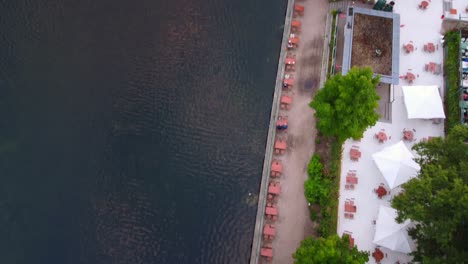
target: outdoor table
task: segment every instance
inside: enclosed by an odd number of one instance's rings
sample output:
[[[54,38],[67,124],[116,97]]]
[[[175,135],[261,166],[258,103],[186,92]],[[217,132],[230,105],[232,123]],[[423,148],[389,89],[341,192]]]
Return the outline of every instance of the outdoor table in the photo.
[[[354,219],[354,214],[350,213],[344,213],[344,217],[348,219]]]
[[[355,176],[348,175],[346,178],[346,183],[349,184],[357,184],[358,182],[358,178]]]
[[[353,203],[349,202],[345,202],[345,212],[355,213],[357,208],[356,207]]]
[[[429,52],[435,52],[435,45],[432,43],[427,43],[429,44],[425,45],[425,50]]]
[[[267,206],[265,210],[265,214],[273,216],[277,216],[278,215],[278,211],[276,207],[273,207]]]
[[[387,140],[387,136],[385,132],[381,131],[380,132],[376,134],[377,139],[381,142],[383,142]]]
[[[285,63],[289,65],[294,65],[296,61],[296,60],[295,58],[287,57],[286,58]]]
[[[293,27],[299,29],[301,26],[301,22],[296,20],[292,20],[291,25]]]
[[[415,80],[416,77],[415,76],[413,73],[407,72],[407,73],[405,77],[406,80],[410,82],[413,82],[411,81]]]
[[[274,185],[269,185],[268,192],[270,194],[279,195],[280,193],[280,184],[278,183]]]
[[[273,257],[273,250],[270,248],[268,248],[262,247],[260,253],[260,255],[266,257],[271,257],[269,258]]]
[[[282,165],[281,161],[274,161],[271,166],[271,170],[274,172],[276,172],[281,173],[282,171]]]
[[[360,158],[361,157],[361,153],[358,149],[354,148],[353,147],[350,151],[350,153],[351,159],[356,160]]]
[[[387,190],[382,186],[379,186],[376,190],[376,192],[379,198],[381,198],[387,194]]]
[[[292,102],[292,97],[285,95],[284,94],[281,98],[281,103],[286,104],[291,104]]]
[[[288,42],[291,44],[297,44],[295,45],[299,44],[299,38],[297,37],[290,37]]]
[[[384,257],[384,255],[382,251],[378,248],[376,248],[374,252],[373,251],[372,255],[374,258],[376,262],[380,262]]]
[[[349,238],[349,245],[351,248],[354,247],[355,242],[353,237],[350,235]]]
[[[301,12],[303,12],[305,10],[304,6],[296,4],[294,6],[294,11]]]
[[[292,78],[286,78],[288,79],[284,79],[284,85],[291,86],[295,85],[294,84],[294,79]]]
[[[404,48],[407,54],[408,53],[409,53],[414,51],[414,47],[413,44],[409,43],[405,45],[404,44]]]
[[[425,9],[429,6],[429,2],[427,1],[422,1],[420,4],[420,8]]]
[[[288,121],[287,117],[279,117],[277,121],[277,127],[284,127],[288,125]]]
[[[268,225],[265,225],[263,230],[263,234],[266,235],[274,237],[275,235],[275,228],[270,225],[266,224]]]
[[[287,144],[286,141],[282,140],[277,140],[275,143],[275,149],[285,150],[287,148]]]
[[[409,140],[413,140],[414,135],[412,131],[408,130],[405,130],[403,131],[404,139]]]
[[[295,66],[294,65],[290,65],[286,64],[286,70],[290,71],[294,71],[295,70]]]
[[[440,72],[439,68],[438,70],[438,65],[436,63],[432,62],[431,62],[427,64],[426,65],[426,71],[428,71],[434,74],[439,74]]]
[[[345,236],[348,237],[349,241],[349,246],[350,248],[354,247],[354,239],[351,234],[352,233],[350,233],[346,231],[345,232],[343,235],[344,238]]]

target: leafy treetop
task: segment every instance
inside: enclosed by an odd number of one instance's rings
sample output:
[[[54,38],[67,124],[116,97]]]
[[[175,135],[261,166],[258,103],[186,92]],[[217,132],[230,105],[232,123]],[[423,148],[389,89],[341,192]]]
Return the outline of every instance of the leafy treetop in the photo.
[[[468,151],[468,128],[460,125],[454,127],[446,139],[436,138],[417,144],[412,148],[421,156],[415,160],[422,166],[419,176],[402,185],[404,191],[393,199],[392,205],[398,212],[397,221],[402,222],[409,218],[416,223],[414,228],[409,230],[409,235],[418,242],[416,251],[412,253],[415,261],[425,263],[464,263],[468,257],[468,243],[466,239],[468,235]]]
[[[341,238],[337,234],[324,238],[317,238],[317,239],[310,237],[302,241],[300,246],[293,255],[294,260],[296,264],[320,264],[324,263],[335,264],[362,264],[367,262],[369,258],[369,253],[364,251],[359,251],[356,246],[350,247],[348,235]]]
[[[315,115],[317,118],[317,127],[324,135],[331,136],[335,136],[340,140],[344,140],[351,137],[355,139],[361,138],[365,130],[370,126],[374,126],[380,117],[376,110],[380,98],[377,93],[376,88],[380,80],[380,76],[374,77],[371,68],[353,68],[344,76],[340,75],[336,75],[330,78],[325,84],[323,88],[318,91],[310,105],[316,111]]]

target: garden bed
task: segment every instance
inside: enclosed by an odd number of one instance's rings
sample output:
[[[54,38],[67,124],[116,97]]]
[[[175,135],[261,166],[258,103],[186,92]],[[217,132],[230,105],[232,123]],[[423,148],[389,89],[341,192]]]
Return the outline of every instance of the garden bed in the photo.
[[[354,19],[351,58],[351,67],[372,67],[374,73],[388,76],[392,76],[392,59],[393,25],[393,19],[389,18],[367,15],[366,14],[354,13]],[[380,51],[380,54],[377,54],[376,50]]]

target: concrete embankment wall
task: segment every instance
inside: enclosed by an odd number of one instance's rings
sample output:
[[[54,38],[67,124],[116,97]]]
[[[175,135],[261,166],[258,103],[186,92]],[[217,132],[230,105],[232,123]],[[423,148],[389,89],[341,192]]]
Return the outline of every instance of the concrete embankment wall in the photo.
[[[254,233],[251,253],[250,264],[258,264],[260,256],[260,249],[262,245],[262,232],[264,220],[265,209],[267,198],[268,184],[272,159],[273,155],[276,132],[276,122],[280,106],[280,101],[283,83],[283,79],[285,68],[285,60],[287,53],[287,48],[294,8],[294,0],[288,0],[283,36],[280,55],[279,59],[277,75],[271,112],[269,129],[268,133],[261,183],[258,199],[258,206]]]

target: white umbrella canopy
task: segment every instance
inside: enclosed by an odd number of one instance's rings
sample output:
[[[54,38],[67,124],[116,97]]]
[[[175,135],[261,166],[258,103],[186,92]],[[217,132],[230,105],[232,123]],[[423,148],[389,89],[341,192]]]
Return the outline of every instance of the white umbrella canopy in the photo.
[[[413,154],[411,153],[402,141],[401,141],[396,144],[385,148],[381,151],[373,154],[372,155],[373,160],[385,179],[389,187],[392,189],[410,180],[411,178],[416,177],[421,167],[413,160],[414,158]]]
[[[433,85],[434,86],[403,86],[402,88],[404,96],[404,101],[407,111],[408,119],[424,119],[445,118],[442,99],[439,93],[438,87]]]
[[[407,229],[411,223],[408,219],[404,223],[400,224],[396,222],[397,212],[395,209],[385,206],[380,205],[378,217],[376,223],[376,230],[374,238],[373,243],[387,248],[391,250],[408,254],[413,251],[414,247],[414,243],[408,235]]]

